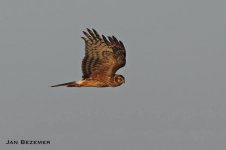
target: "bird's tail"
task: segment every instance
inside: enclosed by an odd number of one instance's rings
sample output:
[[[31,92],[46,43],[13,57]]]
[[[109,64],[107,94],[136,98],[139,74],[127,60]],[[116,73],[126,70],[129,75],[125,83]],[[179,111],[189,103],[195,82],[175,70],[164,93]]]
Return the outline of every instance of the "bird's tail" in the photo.
[[[60,84],[54,85],[50,87],[53,87],[65,86],[68,87],[79,87],[80,85],[74,81],[72,82],[71,82]]]

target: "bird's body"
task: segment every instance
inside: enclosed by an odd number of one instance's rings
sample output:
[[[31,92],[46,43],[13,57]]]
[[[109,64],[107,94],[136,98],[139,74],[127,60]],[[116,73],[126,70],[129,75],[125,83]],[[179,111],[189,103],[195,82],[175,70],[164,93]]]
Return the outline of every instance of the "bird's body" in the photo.
[[[117,70],[126,65],[126,53],[125,48],[122,42],[117,40],[114,36],[106,38],[104,35],[100,36],[94,29],[90,30],[91,29],[87,29],[88,33],[84,31],[83,32],[85,36],[81,38],[84,39],[85,43],[85,55],[83,59],[82,64],[83,79],[79,81],[70,82],[61,84],[58,84],[51,87],[55,87],[61,86],[72,87],[115,87],[119,86],[123,83],[125,82],[125,78],[121,75],[119,75],[115,74]]]
[[[114,78],[113,75],[111,78],[110,76],[106,78],[101,80],[100,79],[96,79],[90,78],[83,79],[79,81],[70,82],[56,85],[52,86],[53,87],[63,86],[70,87],[115,87],[120,85],[116,84],[115,84],[114,80],[113,82]]]

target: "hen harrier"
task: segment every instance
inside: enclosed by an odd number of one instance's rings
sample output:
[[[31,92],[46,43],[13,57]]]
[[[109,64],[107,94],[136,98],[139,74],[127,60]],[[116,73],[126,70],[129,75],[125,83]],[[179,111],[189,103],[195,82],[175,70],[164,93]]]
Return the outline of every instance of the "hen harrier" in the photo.
[[[104,35],[100,36],[95,29],[91,29],[93,30],[87,29],[87,32],[83,31],[85,37],[81,37],[85,42],[85,55],[82,62],[82,71],[83,75],[82,77],[83,79],[79,81],[70,82],[51,86],[52,87],[64,86],[69,87],[115,87],[119,86],[123,83],[125,82],[125,78],[121,75],[116,74],[116,71],[122,67],[124,67],[126,63],[126,51],[124,46],[122,42],[117,40],[114,36],[110,37],[111,36],[108,36],[108,40]]]

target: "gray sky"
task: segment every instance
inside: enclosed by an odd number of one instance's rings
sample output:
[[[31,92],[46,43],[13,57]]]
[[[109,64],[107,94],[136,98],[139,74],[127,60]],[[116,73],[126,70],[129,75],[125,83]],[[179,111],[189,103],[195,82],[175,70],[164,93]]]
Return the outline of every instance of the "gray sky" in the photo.
[[[54,150],[68,149],[89,150],[135,150],[139,149],[166,150],[204,150],[223,149],[226,145],[226,93],[226,68],[226,21],[225,17],[226,11],[226,1],[220,0],[191,0],[187,1],[175,0],[141,0],[111,1],[101,0],[91,1],[79,0],[75,1],[67,0],[27,0],[13,1],[1,0],[0,5],[0,67],[1,71],[0,86],[0,147],[4,149],[31,150],[43,149]],[[116,88],[49,88],[50,85],[81,79],[81,63],[84,53],[84,44],[81,38],[83,30],[88,27],[96,29],[100,34],[113,35],[124,42],[127,50],[127,65],[118,72],[126,76],[126,84]],[[19,140],[26,139],[51,140],[51,145],[9,145],[3,144],[9,139]]]

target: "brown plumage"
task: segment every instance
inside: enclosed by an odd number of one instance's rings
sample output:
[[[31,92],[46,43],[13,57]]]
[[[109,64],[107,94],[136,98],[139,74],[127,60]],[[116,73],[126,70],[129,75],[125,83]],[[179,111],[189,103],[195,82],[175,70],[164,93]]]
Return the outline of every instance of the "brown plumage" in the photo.
[[[85,43],[85,55],[82,61],[82,74],[83,72],[82,80],[60,84],[58,84],[51,87],[55,87],[61,86],[72,87],[114,87],[119,86],[123,83],[125,82],[125,78],[121,75],[116,75],[116,71],[122,67],[125,66],[126,62],[126,51],[124,46],[122,42],[118,40],[113,36],[112,37],[108,36],[107,39],[104,35],[100,36],[97,32],[97,31],[93,29],[91,30],[87,28],[87,31],[83,31],[83,32],[85,36],[81,38],[84,39]]]

